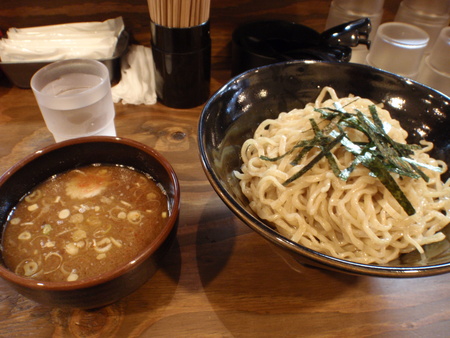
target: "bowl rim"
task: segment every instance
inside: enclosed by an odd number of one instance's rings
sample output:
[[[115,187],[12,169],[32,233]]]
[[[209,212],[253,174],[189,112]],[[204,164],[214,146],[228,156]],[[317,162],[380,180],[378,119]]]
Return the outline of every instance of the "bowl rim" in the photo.
[[[173,208],[169,211],[169,215],[166,224],[160,234],[148,245],[132,260],[114,269],[100,275],[76,281],[52,282],[37,280],[20,276],[7,268],[4,264],[0,264],[0,277],[11,283],[27,288],[51,291],[68,291],[93,287],[113,280],[127,273],[140,265],[158,249],[170,235],[177,222],[180,208],[180,194],[181,194],[179,181],[175,171],[172,166],[164,156],[154,149],[142,143],[127,138],[111,136],[90,136],[72,139],[50,145],[40,149],[28,155],[20,160],[4,172],[0,177],[0,187],[16,172],[38,158],[42,155],[67,147],[75,146],[79,144],[94,143],[98,143],[121,144],[141,150],[154,158],[162,165],[169,176],[174,189]]]
[[[422,87],[428,92],[432,92],[450,101],[450,97],[439,91],[411,79],[380,69],[368,65],[352,63],[344,63],[310,60],[297,60],[280,62],[251,69],[244,72],[232,78],[211,96],[202,109],[198,125],[198,144],[201,162],[204,172],[211,185],[220,198],[233,213],[250,228],[270,242],[285,250],[294,252],[321,266],[325,266],[332,270],[352,274],[379,277],[397,278],[408,277],[426,277],[450,272],[450,262],[425,266],[419,266],[411,267],[365,264],[342,259],[315,251],[290,240],[273,229],[258,218],[252,215],[232,197],[220,183],[221,181],[212,168],[205,144],[205,121],[209,115],[208,110],[211,105],[232,86],[247,79],[255,74],[270,68],[279,67],[301,65],[332,64],[344,67],[352,67],[364,69],[390,77],[404,83]]]

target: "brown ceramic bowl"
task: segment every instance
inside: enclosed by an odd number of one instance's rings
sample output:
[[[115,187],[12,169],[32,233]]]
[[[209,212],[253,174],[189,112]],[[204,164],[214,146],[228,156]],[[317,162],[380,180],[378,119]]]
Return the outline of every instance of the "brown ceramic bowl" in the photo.
[[[72,282],[43,282],[19,276],[5,267],[3,261],[0,256],[0,276],[15,289],[24,296],[42,304],[61,307],[74,307],[87,309],[100,307],[110,304],[131,293],[147,282],[156,270],[162,257],[168,250],[176,235],[180,203],[180,191],[178,179],[173,169],[167,160],[155,150],[141,143],[122,138],[97,136],[75,139],[57,143],[36,152],[22,160],[7,171],[0,178],[0,221],[3,226],[12,209],[22,197],[35,186],[53,175],[78,167],[95,163],[125,165],[149,174],[162,185],[167,194],[169,202],[169,216],[166,226],[154,242],[147,247],[132,261],[114,270],[96,277]]]

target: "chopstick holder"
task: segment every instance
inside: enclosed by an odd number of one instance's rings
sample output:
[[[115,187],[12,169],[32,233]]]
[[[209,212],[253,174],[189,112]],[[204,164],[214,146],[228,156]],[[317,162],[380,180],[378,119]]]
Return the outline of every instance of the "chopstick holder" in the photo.
[[[205,102],[209,96],[210,87],[211,53],[210,24],[209,20],[201,24],[190,27],[170,27],[164,26],[151,22],[151,29],[152,39],[151,43],[154,63],[155,67],[155,87],[157,96],[164,105],[175,108],[191,108],[199,105]]]

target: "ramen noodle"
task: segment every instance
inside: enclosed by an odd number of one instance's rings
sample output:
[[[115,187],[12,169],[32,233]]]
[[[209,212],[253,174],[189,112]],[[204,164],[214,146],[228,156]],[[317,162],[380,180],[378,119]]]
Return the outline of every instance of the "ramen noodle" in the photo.
[[[351,96],[339,99],[332,88],[325,87],[314,103],[307,104],[304,109],[295,109],[287,113],[281,113],[277,118],[263,121],[256,130],[253,137],[244,143],[241,150],[243,164],[240,172],[235,172],[243,193],[249,200],[251,209],[262,219],[275,226],[279,233],[303,246],[337,258],[363,263],[385,264],[397,258],[401,254],[417,250],[422,254],[424,245],[442,240],[446,237],[441,231],[450,221],[450,183],[441,181],[441,174],[448,169],[444,162],[430,157],[428,153],[433,147],[432,143],[423,141],[411,156],[412,160],[429,166],[421,169],[429,179],[407,177],[391,172],[392,177],[414,209],[408,214],[391,192],[369,168],[361,164],[352,166],[356,156],[339,145],[334,148],[296,179],[288,181],[305,167],[320,151],[320,146],[311,147],[297,163],[295,159],[302,148],[298,146],[301,140],[310,140],[331,126],[330,120],[324,119],[320,110],[328,107],[353,114],[360,112],[371,119],[370,107],[374,107],[386,133],[396,142],[406,144],[407,133],[386,110],[367,99]],[[353,145],[368,142],[367,137],[356,129],[344,128]],[[334,162],[341,174],[352,169],[347,178],[338,177],[330,165]]]
[[[127,167],[107,165],[92,165],[69,171],[52,177],[35,188],[20,201],[11,214],[7,222],[2,242],[2,255],[7,267],[18,275],[44,281],[60,282],[65,281],[75,281],[97,276],[121,266],[135,258],[160,234],[168,215],[167,197],[159,185],[149,176]]]

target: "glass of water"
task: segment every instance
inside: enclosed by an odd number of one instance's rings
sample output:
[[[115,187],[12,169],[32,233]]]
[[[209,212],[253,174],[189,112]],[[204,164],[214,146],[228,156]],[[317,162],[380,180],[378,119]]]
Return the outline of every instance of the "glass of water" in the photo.
[[[42,68],[34,74],[31,80],[31,86],[44,119],[47,126],[57,142],[73,138],[96,135],[117,136],[114,123],[115,111],[112,99],[109,72],[106,66],[99,61],[87,59],[72,59],[52,63]]]

